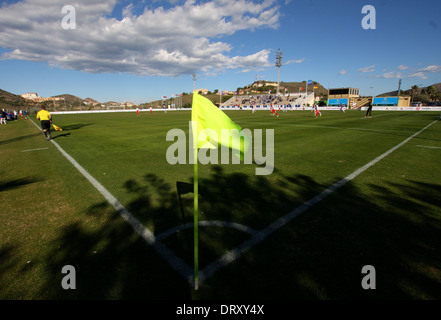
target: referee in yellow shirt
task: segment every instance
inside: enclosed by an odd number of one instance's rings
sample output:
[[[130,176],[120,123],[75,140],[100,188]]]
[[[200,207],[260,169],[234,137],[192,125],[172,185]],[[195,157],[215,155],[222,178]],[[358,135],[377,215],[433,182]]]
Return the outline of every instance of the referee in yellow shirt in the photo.
[[[40,111],[37,113],[36,118],[41,122],[41,126],[44,134],[47,140],[51,140],[51,126],[52,118],[51,114],[47,111],[46,110],[45,106],[42,106]]]

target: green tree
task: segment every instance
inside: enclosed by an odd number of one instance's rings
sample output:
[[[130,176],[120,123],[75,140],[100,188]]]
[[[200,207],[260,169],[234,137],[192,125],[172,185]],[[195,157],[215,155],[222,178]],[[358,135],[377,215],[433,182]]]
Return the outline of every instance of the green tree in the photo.
[[[418,85],[415,85],[411,87],[412,91],[412,99],[411,103],[412,102],[414,101],[414,97],[415,95],[418,91],[419,87]]]
[[[422,102],[424,104],[428,103],[429,101],[430,103],[430,100],[428,96],[429,95],[423,94],[416,94],[414,100],[414,101],[418,102]]]
[[[431,101],[435,101],[436,99],[436,95],[437,93],[434,87],[433,86],[429,86],[431,87],[428,87],[427,92],[428,95],[431,100]]]

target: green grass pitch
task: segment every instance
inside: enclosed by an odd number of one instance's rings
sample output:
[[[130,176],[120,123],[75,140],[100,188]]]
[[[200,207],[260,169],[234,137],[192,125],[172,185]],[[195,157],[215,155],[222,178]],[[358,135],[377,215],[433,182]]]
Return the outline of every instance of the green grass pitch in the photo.
[[[439,197],[441,193],[441,125],[438,112],[373,112],[373,118],[365,118],[362,111],[325,111],[316,119],[311,111],[282,111],[277,119],[267,111],[226,111],[228,115],[244,129],[274,129],[274,172],[266,176],[255,176],[257,164],[199,165],[199,221],[220,221],[238,224],[258,232],[432,123],[428,128],[294,219],[206,279],[197,291],[162,257],[140,237],[103,197],[38,129],[30,120],[19,120],[0,126],[0,198],[0,299],[293,299],[441,299],[441,203]],[[165,140],[169,129],[180,128],[188,134],[189,111],[150,112],[143,112],[138,118],[134,112],[90,114],[54,115],[54,121],[63,131],[53,131],[54,141],[112,194],[155,236],[193,221],[193,193],[184,191],[179,198],[177,183],[192,184],[193,164],[169,165],[166,160],[166,153],[172,142]],[[230,227],[212,226],[199,228],[199,263],[201,269],[250,238],[248,233]],[[186,228],[161,240],[174,254],[191,267],[193,262],[193,228]],[[76,271],[76,290],[64,290],[61,285],[64,275],[61,271],[64,265],[73,265]],[[364,290],[362,285],[364,265],[375,266],[376,289]]]

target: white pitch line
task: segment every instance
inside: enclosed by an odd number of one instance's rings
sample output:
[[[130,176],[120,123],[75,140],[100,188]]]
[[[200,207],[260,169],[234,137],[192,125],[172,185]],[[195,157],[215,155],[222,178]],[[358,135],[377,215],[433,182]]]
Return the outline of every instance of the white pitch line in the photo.
[[[23,150],[20,152],[26,152],[37,151],[42,150],[46,150],[49,148],[37,148],[35,149]]]
[[[77,169],[104,197],[114,208],[132,227],[138,234],[162,256],[170,265],[174,269],[185,278],[189,278],[192,273],[192,268],[186,264],[172,252],[161,242],[155,237],[153,233],[131,214],[111,193],[92,176],[74,159],[67,153],[55,142],[52,139],[51,141],[57,148]]]
[[[350,181],[402,146],[438,121],[438,119],[433,122],[376,158],[370,162],[339,181],[316,196],[312,198],[295,209],[278,219],[270,225],[250,238],[250,239],[233,249],[229,251],[220,258],[210,264],[200,271],[199,276],[199,282],[201,283],[205,280],[213,275],[216,271],[232,262],[238,258],[253,247],[261,242],[273,233],[304,212],[336,191]]]
[[[441,149],[441,147],[437,147],[429,146],[416,145],[416,147],[426,148],[435,149]]]
[[[393,113],[388,113],[386,114],[382,114],[371,116],[371,118],[381,117],[382,116],[393,115]],[[365,119],[366,117],[365,115],[364,117],[360,117],[359,119]]]
[[[439,118],[422,129],[387,151],[364,166],[360,168],[345,178],[339,181],[324,191],[287,214],[283,216],[264,229],[259,232],[254,232],[252,237],[235,248],[229,251],[220,258],[211,263],[199,272],[199,284],[211,277],[215,272],[237,259],[246,252],[292,220],[300,214],[304,212],[340,188],[366,170],[387,156],[435,123],[439,120]],[[155,249],[171,266],[175,270],[185,278],[191,284],[193,284],[192,274],[193,270],[172,252],[163,244],[144,226],[112,195],[94,178],[55,142],[50,140],[59,150],[86,178],[106,199],[121,215],[132,227],[148,244],[152,245]],[[36,124],[32,121],[37,128],[41,130]]]
[[[257,231],[247,226],[241,224],[229,222],[219,221],[199,221],[198,225],[202,227],[208,227],[212,226],[219,227],[226,227],[233,228],[242,232],[247,233],[253,235],[257,233]],[[173,234],[186,229],[193,228],[195,224],[191,223],[180,225],[170,229],[156,236],[156,239],[161,240],[165,239]]]
[[[170,266],[190,282],[193,270],[172,252],[161,242],[154,236],[154,234],[141,223],[101,184],[91,175],[73,158],[58,145],[54,140],[50,140],[61,153],[103,196],[114,208],[132,227],[136,232],[164,258],[170,265]],[[32,121],[32,122],[41,132],[41,129]]]

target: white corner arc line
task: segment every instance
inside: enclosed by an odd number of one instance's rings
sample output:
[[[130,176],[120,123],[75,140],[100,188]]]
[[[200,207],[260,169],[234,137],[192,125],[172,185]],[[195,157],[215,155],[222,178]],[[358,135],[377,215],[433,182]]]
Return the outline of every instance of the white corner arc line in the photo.
[[[199,220],[198,225],[202,227],[226,227],[235,229],[239,231],[253,235],[257,233],[257,231],[250,227],[241,224],[229,222],[213,220],[205,220],[200,222]],[[186,229],[193,228],[195,224],[191,223],[186,223],[167,230],[160,234],[156,236],[156,239],[161,240],[165,239],[173,234]]]
[[[304,212],[346,184],[390,154],[424,131],[439,120],[439,118],[422,129],[387,151],[373,160],[336,183],[290,212],[286,214],[253,236],[251,238],[235,248],[229,251],[220,258],[210,264],[200,271],[199,276],[199,282],[201,283],[212,275],[221,268],[232,262],[273,233]]]
[[[146,242],[150,245],[169,263],[171,267],[184,277],[187,281],[191,281],[192,269],[172,252],[161,242],[156,238],[152,232],[143,225],[101,184],[91,175],[73,158],[66,152],[54,141],[50,140],[54,145],[71,164],[90,182],[113,207],[132,227]],[[41,129],[32,121],[32,122],[41,132]]]

